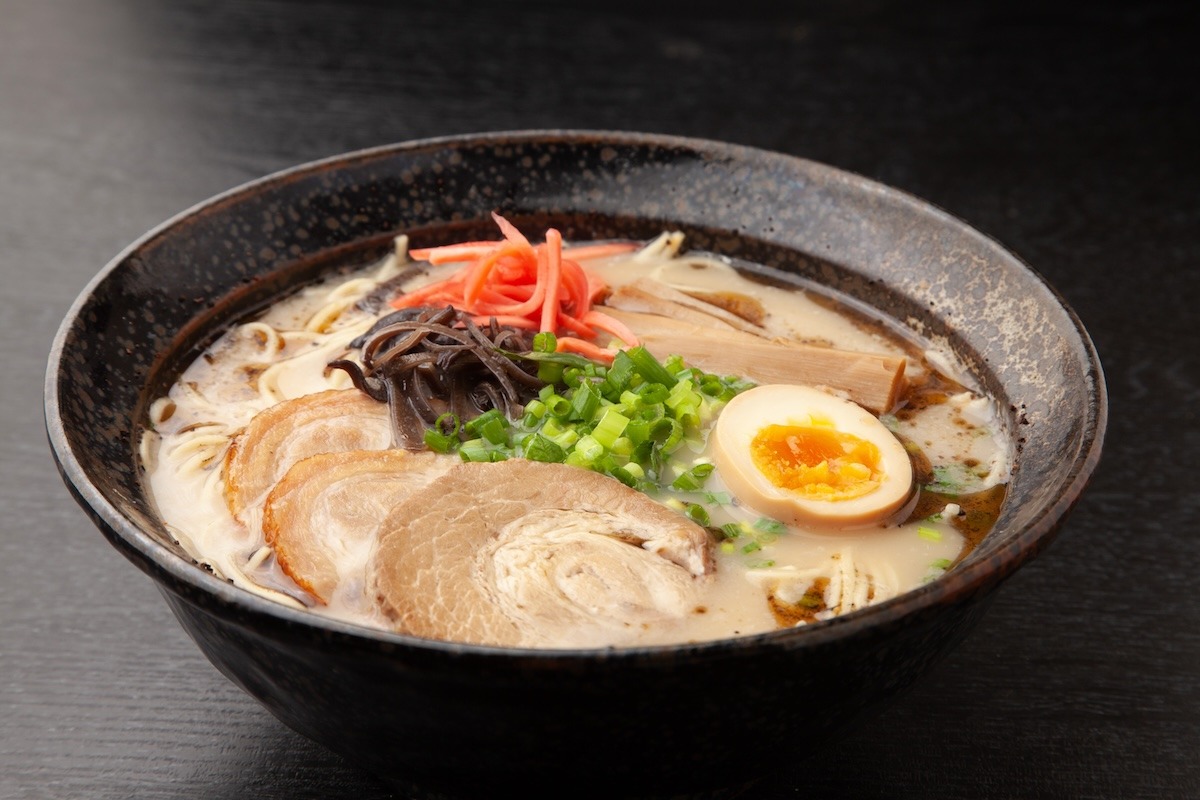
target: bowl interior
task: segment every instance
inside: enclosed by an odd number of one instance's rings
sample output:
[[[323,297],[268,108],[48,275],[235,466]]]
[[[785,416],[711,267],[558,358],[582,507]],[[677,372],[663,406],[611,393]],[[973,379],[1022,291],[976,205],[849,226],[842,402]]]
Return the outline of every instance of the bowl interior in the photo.
[[[766,265],[770,272],[817,282],[901,321],[948,349],[966,364],[984,388],[1004,403],[1019,447],[1008,501],[993,532],[963,565],[925,589],[891,602],[894,611],[998,581],[1048,542],[1098,460],[1105,419],[1103,378],[1092,345],[1075,316],[1039,276],[990,239],[924,202],[857,176],[805,160],[718,143],[631,134],[575,132],[530,132],[428,141],[377,149],[303,166],[241,187],[181,214],[143,237],[110,263],[77,300],[56,339],[47,377],[47,424],[56,457],[68,483],[121,550],[151,574],[169,575],[195,597],[217,594],[253,605],[258,599],[230,588],[193,564],[167,533],[145,492],[135,453],[147,406],[223,326],[321,273],[362,265],[382,255],[401,231],[417,246],[488,234],[494,209],[531,231],[555,225],[568,239],[649,238],[668,228],[683,230],[690,246]]]

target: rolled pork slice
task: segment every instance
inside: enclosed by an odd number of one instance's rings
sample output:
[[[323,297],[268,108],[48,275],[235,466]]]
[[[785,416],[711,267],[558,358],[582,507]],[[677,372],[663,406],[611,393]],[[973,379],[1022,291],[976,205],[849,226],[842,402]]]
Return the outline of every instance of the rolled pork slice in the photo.
[[[381,611],[399,631],[423,637],[478,644],[524,647],[597,647],[681,641],[677,628],[692,615],[703,613],[703,596],[714,570],[709,534],[700,526],[614,479],[578,467],[514,459],[500,463],[463,463],[392,509],[379,528],[379,543],[368,568]]]
[[[379,525],[391,508],[457,464],[459,460],[430,452],[412,452],[401,450],[361,450],[315,455],[297,462],[269,493],[264,504],[262,525],[265,540],[274,550],[280,567],[292,580],[322,604],[328,604],[341,583],[354,581],[361,593],[363,571]]]
[[[379,450],[391,447],[392,435],[388,404],[376,402],[356,389],[324,391],[279,403],[258,413],[235,439],[226,456],[225,467],[225,496],[228,507],[236,519],[246,522],[245,511],[261,503],[267,493],[296,462],[316,454],[357,450]]]

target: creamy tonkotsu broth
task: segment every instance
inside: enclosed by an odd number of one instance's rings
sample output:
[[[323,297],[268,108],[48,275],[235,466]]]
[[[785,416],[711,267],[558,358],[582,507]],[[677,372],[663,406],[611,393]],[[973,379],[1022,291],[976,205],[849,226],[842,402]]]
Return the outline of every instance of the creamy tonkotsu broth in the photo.
[[[605,533],[604,545],[632,578],[584,574],[608,558],[583,550],[571,568],[551,566],[586,537],[562,532],[591,522],[556,522],[560,510],[534,510],[537,543],[527,552],[500,541],[485,558],[468,551],[463,580],[485,580],[478,602],[521,610],[547,592],[571,610],[532,634],[515,627],[498,638],[489,633],[439,634],[403,609],[410,573],[379,560],[404,558],[425,543],[409,544],[397,508],[412,516],[442,511],[430,500],[442,485],[468,494],[475,478],[460,472],[462,452],[394,455],[406,465],[399,478],[376,452],[394,446],[388,407],[360,393],[348,372],[328,365],[341,358],[362,364],[360,348],[350,345],[394,309],[379,301],[442,281],[464,265],[413,263],[400,236],[396,253],[351,275],[328,278],[280,300],[254,319],[232,327],[185,369],[167,395],[154,402],[140,452],[150,492],[169,531],[192,557],[235,585],[290,606],[366,626],[488,643],[549,647],[629,646],[715,639],[811,623],[881,602],[938,578],[977,543],[994,521],[1008,479],[1011,441],[995,402],[977,390],[951,357],[893,322],[868,319],[813,291],[777,287],[740,272],[724,259],[682,251],[683,236],[667,233],[643,247],[579,261],[613,291],[646,278],[746,318],[761,341],[782,339],[904,359],[908,388],[893,407],[864,412],[831,383],[781,392],[734,382],[737,396],[704,412],[661,468],[668,486],[632,497],[608,477],[633,517],[644,497],[673,513],[662,524],[688,526],[667,536],[627,532],[626,522]],[[793,498],[745,497],[762,485],[729,472],[746,460],[751,437],[759,449],[770,415],[754,405],[756,398],[810,398],[842,405],[785,422],[779,447],[795,447],[795,430],[817,430],[870,451],[864,463],[896,443],[911,472],[850,464],[847,496],[872,498],[893,471],[908,481],[880,520],[840,522],[819,510],[848,502],[817,495],[817,512],[795,511]],[[307,478],[299,466],[252,478],[241,475],[246,461],[272,447],[270,433],[243,433],[258,414],[304,397],[316,404],[334,396],[364,415],[359,419],[337,409],[290,448],[307,459]],[[640,560],[647,552],[667,560],[650,568],[683,571],[659,585],[622,561],[631,540]],[[328,460],[341,477],[319,492],[304,481],[325,469],[319,457],[327,437],[330,449],[354,451]],[[838,416],[846,406],[882,426],[847,435]],[[672,489],[669,479],[701,464],[700,486]],[[431,524],[449,528],[475,518],[449,508]],[[639,607],[630,619],[602,620],[613,604]],[[626,604],[614,595],[624,586],[648,596]],[[458,545],[442,543],[422,556],[436,559]],[[520,570],[543,569],[532,588]],[[440,585],[434,593],[454,595],[456,587]],[[717,424],[732,430],[718,443]],[[457,598],[442,599],[452,615]],[[736,426],[735,413],[754,418]],[[781,493],[810,491],[808,483]]]

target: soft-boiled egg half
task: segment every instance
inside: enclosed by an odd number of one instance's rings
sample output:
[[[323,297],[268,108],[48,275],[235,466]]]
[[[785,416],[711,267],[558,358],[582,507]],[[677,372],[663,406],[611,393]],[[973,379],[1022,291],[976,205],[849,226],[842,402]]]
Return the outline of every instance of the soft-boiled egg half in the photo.
[[[906,449],[878,419],[858,405],[809,386],[760,385],[733,398],[718,416],[713,435],[713,459],[725,483],[738,500],[760,513],[787,523],[852,528],[881,522],[897,512],[913,495],[913,471]]]

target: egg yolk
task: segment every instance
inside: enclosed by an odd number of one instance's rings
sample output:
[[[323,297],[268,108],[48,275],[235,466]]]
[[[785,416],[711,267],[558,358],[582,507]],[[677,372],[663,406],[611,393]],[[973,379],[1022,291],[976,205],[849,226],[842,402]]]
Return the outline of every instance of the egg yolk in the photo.
[[[856,498],[871,492],[880,485],[880,452],[875,444],[854,435],[823,427],[773,424],[760,429],[751,442],[750,449],[754,465],[775,486],[795,492],[807,498],[834,501]]]

